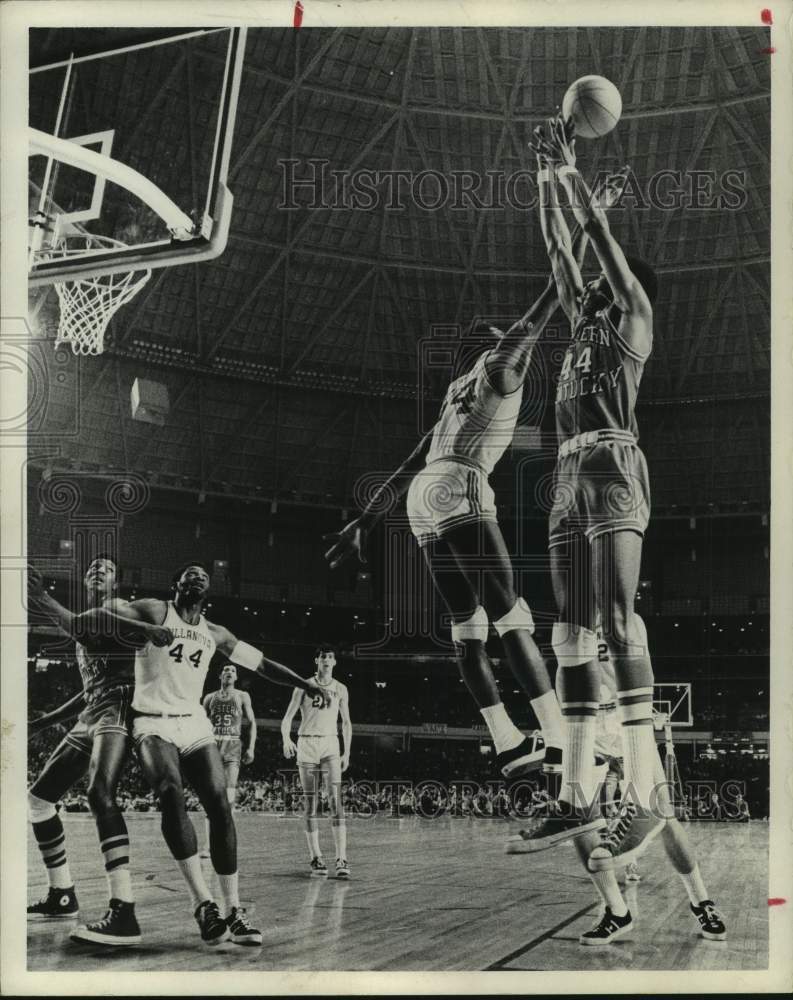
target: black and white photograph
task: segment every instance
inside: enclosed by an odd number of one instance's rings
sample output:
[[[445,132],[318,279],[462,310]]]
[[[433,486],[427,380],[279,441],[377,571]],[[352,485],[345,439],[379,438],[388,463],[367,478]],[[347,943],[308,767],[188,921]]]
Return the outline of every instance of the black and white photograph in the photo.
[[[3,992],[139,994],[313,992],[630,992],[790,989],[791,869],[791,357],[790,3],[657,9],[538,4],[394,6],[293,1],[253,5],[117,4],[116,26],[93,4],[7,4],[0,25],[6,53],[4,115],[2,376],[8,392],[0,426],[3,467]]]

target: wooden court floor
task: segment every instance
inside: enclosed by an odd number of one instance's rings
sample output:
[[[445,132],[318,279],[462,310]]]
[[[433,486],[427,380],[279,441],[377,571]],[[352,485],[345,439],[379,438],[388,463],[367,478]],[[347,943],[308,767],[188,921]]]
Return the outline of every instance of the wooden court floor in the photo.
[[[501,846],[511,824],[502,820],[390,818],[348,820],[351,881],[309,879],[304,835],[300,818],[238,813],[241,897],[265,935],[263,947],[253,949],[227,944],[211,950],[201,944],[181,878],[162,841],[157,814],[128,814],[138,915],[145,940],[139,948],[111,950],[70,943],[69,930],[77,921],[28,924],[28,966],[30,970],[128,970],[132,971],[275,970],[683,970],[763,969],[768,963],[767,824],[689,824],[687,828],[698,851],[705,881],[727,920],[728,942],[709,942],[698,937],[682,884],[667,862],[658,838],[640,861],[643,878],[628,900],[638,920],[634,935],[605,949],[583,949],[576,940],[599,914],[594,892],[571,847],[564,846],[533,856],[504,856]],[[101,916],[107,902],[93,821],[88,816],[65,815],[66,838],[84,920]],[[28,838],[29,898],[40,898],[46,881],[32,837]],[[323,821],[321,836],[327,860],[333,857],[330,827]]]

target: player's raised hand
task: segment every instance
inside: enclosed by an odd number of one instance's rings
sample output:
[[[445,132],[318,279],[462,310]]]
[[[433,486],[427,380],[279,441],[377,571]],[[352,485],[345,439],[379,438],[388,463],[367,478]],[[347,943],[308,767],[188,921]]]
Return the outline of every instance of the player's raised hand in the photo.
[[[29,599],[34,600],[39,600],[44,596],[45,592],[43,577],[40,571],[32,565],[28,565],[27,570],[27,590]]]
[[[549,144],[553,150],[556,161],[567,166],[576,166],[575,139],[575,133],[572,118],[566,118],[560,113],[554,118],[548,120]]]
[[[322,536],[324,541],[333,541],[332,545],[325,553],[325,557],[329,564],[331,569],[335,569],[353,555],[363,564],[367,562],[364,552],[364,548],[368,534],[367,530],[362,524],[360,519],[355,519],[344,526],[340,532],[329,533]]]
[[[291,737],[283,739],[283,754],[285,758],[290,759],[296,756],[297,748]]]
[[[556,159],[556,155],[553,147],[547,137],[543,125],[538,125],[533,131],[529,146],[537,158],[537,166],[541,169],[554,163]]]

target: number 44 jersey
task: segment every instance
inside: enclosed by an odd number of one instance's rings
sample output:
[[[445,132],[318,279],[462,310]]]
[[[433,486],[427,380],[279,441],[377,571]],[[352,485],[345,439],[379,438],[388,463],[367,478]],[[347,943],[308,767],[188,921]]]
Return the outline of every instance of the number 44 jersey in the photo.
[[[169,715],[184,715],[202,712],[201,698],[209,665],[217,646],[203,615],[194,626],[184,621],[169,600],[163,626],[171,629],[174,638],[169,646],[158,647],[149,643],[136,653],[133,709],[144,714]]]

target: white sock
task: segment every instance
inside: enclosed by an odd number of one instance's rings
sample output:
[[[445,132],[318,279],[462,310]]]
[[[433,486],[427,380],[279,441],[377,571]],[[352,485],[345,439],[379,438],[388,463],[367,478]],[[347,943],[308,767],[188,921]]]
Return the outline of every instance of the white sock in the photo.
[[[66,889],[74,887],[74,882],[70,872],[68,862],[64,862],[63,864],[56,867],[47,869],[48,878],[50,887],[57,889]]]
[[[194,909],[205,901],[213,898],[204,878],[199,857],[197,854],[190,857],[176,862],[186,882]]]
[[[217,874],[221,896],[224,908],[224,915],[228,918],[232,909],[240,907],[238,884],[238,872],[231,874]]]
[[[479,710],[486,723],[495,745],[496,752],[500,753],[511,750],[518,746],[525,737],[508,716],[503,703],[499,703]]]
[[[310,858],[312,861],[314,857],[321,857],[321,852],[319,844],[319,839],[318,830],[315,829],[310,831],[306,830],[306,836]]]
[[[590,877],[604,902],[615,916],[622,917],[628,912],[628,908],[620,890],[615,873],[611,871],[600,871],[594,873],[590,873]]]
[[[530,702],[540,724],[546,745],[551,745],[558,748],[562,748],[564,744],[564,718],[555,691],[550,690],[544,694],[531,700]]]
[[[632,788],[638,803],[645,808],[650,808],[654,783],[657,754],[654,729],[650,722],[636,725],[621,725],[626,781]]]
[[[596,718],[592,716],[567,716],[567,741],[563,764],[563,779],[559,798],[579,809],[587,808],[593,801],[596,788],[596,781],[594,761],[595,752]]]
[[[335,855],[337,859],[346,860],[346,822],[342,820],[338,822],[334,821],[331,826],[332,830],[336,854]]]
[[[698,864],[695,864],[693,870],[688,874],[680,873],[680,877],[683,882],[691,903],[695,906],[699,906],[703,901],[710,898],[702,878]]]
[[[130,871],[128,867],[121,866],[107,873],[107,877],[109,888],[109,895],[111,899],[118,899],[125,902],[133,902],[133,898]]]

